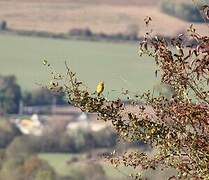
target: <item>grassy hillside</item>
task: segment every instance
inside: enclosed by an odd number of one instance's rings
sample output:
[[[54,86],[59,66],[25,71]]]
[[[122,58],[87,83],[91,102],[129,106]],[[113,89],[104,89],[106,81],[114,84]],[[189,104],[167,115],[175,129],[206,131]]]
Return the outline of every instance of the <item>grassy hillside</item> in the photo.
[[[123,88],[135,91],[139,90],[141,91],[152,87],[156,83],[156,79],[154,76],[154,65],[153,61],[145,57],[140,58],[137,53],[137,44],[124,43],[124,44],[104,42],[96,42],[74,41],[56,40],[40,38],[24,37],[18,36],[0,35],[0,74],[15,74],[17,77],[19,82],[24,89],[30,90],[38,87],[37,83],[46,84],[49,74],[46,68],[42,65],[43,58],[46,58],[54,67],[58,72],[65,72],[64,60],[66,60],[78,75],[90,88],[94,89],[99,80],[104,80],[106,85],[106,94],[108,91],[113,95],[117,95],[117,92],[111,92],[113,90],[119,91]]]

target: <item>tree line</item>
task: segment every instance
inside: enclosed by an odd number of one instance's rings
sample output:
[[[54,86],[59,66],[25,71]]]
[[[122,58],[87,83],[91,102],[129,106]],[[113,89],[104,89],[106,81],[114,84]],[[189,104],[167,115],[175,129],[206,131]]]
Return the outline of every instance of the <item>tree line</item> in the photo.
[[[15,114],[19,112],[19,107],[21,102],[26,106],[52,105],[50,104],[52,104],[54,99],[55,99],[57,104],[62,105],[62,104],[66,104],[66,101],[63,94],[55,94],[51,92],[47,89],[46,88],[42,88],[36,89],[30,92],[28,91],[23,91],[17,81],[16,77],[13,75],[8,75],[6,76],[0,75],[0,114]]]

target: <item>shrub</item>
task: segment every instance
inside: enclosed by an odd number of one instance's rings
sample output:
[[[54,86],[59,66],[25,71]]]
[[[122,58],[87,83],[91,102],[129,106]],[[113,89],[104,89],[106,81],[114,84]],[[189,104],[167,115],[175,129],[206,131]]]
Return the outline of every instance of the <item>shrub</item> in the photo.
[[[42,160],[41,160],[35,156],[33,156],[25,161],[23,165],[20,168],[19,166],[19,171],[22,177],[22,180],[56,180],[56,174],[52,168],[53,167],[50,167],[48,163]]]
[[[74,141],[73,140],[74,144],[74,148],[75,152],[79,152],[89,150],[89,149],[94,147],[94,144],[92,136],[90,132],[89,131],[81,130],[83,129],[79,129],[75,130],[71,130],[71,133],[70,131],[69,135]]]
[[[6,155],[8,158],[12,158],[12,157],[16,158],[19,157],[20,159],[24,159],[38,151],[37,143],[37,139],[33,136],[18,136],[20,137],[16,137],[7,148],[6,151]]]
[[[105,172],[100,164],[96,163],[87,163],[83,162],[85,163],[79,163],[79,164],[72,167],[71,166],[71,170],[72,174],[70,174],[70,177],[75,180],[106,180]],[[79,165],[79,169],[78,167]]]
[[[0,22],[0,30],[4,30],[2,31],[7,30],[7,22],[3,20],[4,21]]]
[[[20,135],[20,133],[18,129],[12,124],[8,121],[10,120],[3,119],[0,119],[0,140],[1,138],[0,144],[0,148],[6,148],[12,141],[15,137]]]
[[[18,113],[19,109],[19,105],[21,98],[21,89],[19,85],[18,85],[16,81],[16,77],[14,76],[1,76],[0,74],[0,114],[9,113]]]
[[[8,147],[6,152],[8,156],[13,156],[13,155],[22,157],[22,158],[26,157],[31,154],[41,152],[62,152],[66,153],[67,152],[76,153],[80,152],[87,151],[94,148],[109,147],[114,147],[116,144],[116,140],[117,138],[116,133],[108,129],[102,130],[103,131],[94,132],[82,129],[71,130],[70,132],[67,132],[61,128],[62,129],[52,129],[48,131],[46,130],[44,134],[43,135],[38,137],[34,136],[20,136],[15,138]]]
[[[87,37],[91,37],[93,34],[90,29],[86,28],[87,29],[73,28],[75,29],[71,29],[69,32],[69,35],[72,36],[80,36]]]
[[[121,163],[128,166],[141,169],[141,171],[150,169],[154,170],[158,168],[165,169],[169,167],[175,168],[178,172],[178,177],[174,175],[169,179],[209,179],[209,168],[208,164],[209,160],[209,93],[208,89],[209,79],[209,37],[197,33],[195,28],[191,25],[188,30],[188,34],[179,35],[170,40],[158,37],[154,37],[147,31],[144,40],[140,42],[139,55],[147,55],[153,58],[156,64],[156,69],[155,74],[157,77],[160,72],[160,81],[172,88],[172,95],[169,99],[161,94],[156,94],[152,89],[142,94],[136,94],[130,102],[129,106],[120,99],[112,100],[106,99],[103,95],[93,93],[87,90],[86,86],[77,78],[76,73],[72,72],[66,63],[68,81],[66,84],[65,78],[58,81],[52,78],[62,91],[66,93],[71,104],[85,112],[96,113],[100,119],[106,122],[111,122],[116,131],[122,139],[130,142],[141,141],[157,149],[157,152],[150,156],[145,152],[138,150],[125,153],[119,156],[117,152],[113,152],[111,157],[109,157],[110,162],[117,167]],[[188,36],[197,43],[194,45],[184,41],[184,36]],[[141,173],[132,176],[136,179],[141,179]],[[149,25],[151,18],[147,17],[145,20],[146,25]],[[129,96],[129,94],[126,90],[123,94]],[[205,17],[209,19],[209,15],[207,13]],[[209,5],[203,9],[209,9]]]
[[[118,136],[117,135],[116,133],[109,128],[105,128],[105,129],[95,132],[92,132],[93,138],[94,144],[95,142],[95,147],[114,147],[116,145]]]
[[[0,172],[0,180],[8,179],[8,180],[12,179],[10,180],[57,180],[57,176],[54,170],[44,161],[39,159],[35,156],[30,156],[25,159],[21,159],[17,156],[18,157],[12,156],[14,157],[8,157],[4,162],[2,168]]]

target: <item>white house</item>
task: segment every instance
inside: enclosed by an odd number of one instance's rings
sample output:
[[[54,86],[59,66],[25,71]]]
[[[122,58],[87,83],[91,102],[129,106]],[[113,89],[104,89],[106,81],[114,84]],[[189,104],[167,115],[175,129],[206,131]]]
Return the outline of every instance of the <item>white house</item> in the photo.
[[[43,135],[42,134],[43,130],[43,126],[39,120],[39,118],[37,114],[33,114],[35,115],[32,115],[30,119],[16,119],[15,122],[16,125],[22,133],[27,135],[31,134],[37,136]]]

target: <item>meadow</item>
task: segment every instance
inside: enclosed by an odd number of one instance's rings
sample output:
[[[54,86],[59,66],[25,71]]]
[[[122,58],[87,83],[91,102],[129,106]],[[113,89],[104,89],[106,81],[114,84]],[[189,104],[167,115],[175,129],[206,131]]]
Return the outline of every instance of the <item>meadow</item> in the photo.
[[[47,84],[49,82],[50,74],[47,68],[43,64],[43,59],[46,59],[57,72],[61,73],[65,73],[66,69],[64,64],[65,60],[76,74],[93,92],[99,80],[103,80],[105,83],[105,92],[107,96],[116,96],[120,93],[122,88],[130,90],[134,92],[141,92],[152,87],[157,84],[157,80],[154,74],[155,68],[154,61],[147,57],[139,57],[138,52],[138,43],[124,43],[98,42],[75,40],[64,40],[30,37],[10,35],[0,35],[0,74],[6,75],[7,74],[14,74],[17,78],[23,90],[32,90]]]

